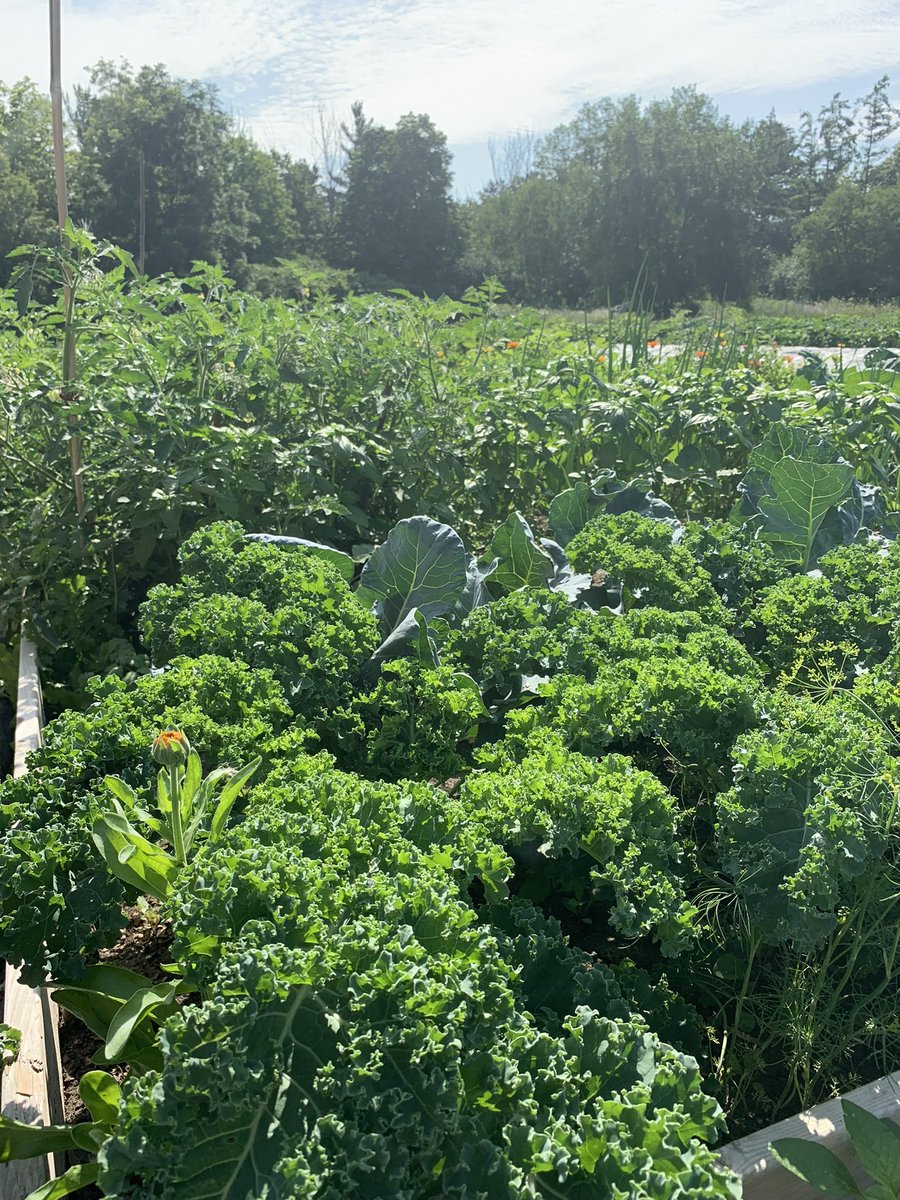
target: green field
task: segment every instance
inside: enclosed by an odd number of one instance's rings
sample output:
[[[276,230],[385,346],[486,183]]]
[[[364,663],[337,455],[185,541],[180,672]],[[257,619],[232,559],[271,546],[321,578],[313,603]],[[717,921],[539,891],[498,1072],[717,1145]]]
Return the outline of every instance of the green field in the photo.
[[[78,1152],[71,1180],[119,1200],[492,1197],[738,1197],[739,1189],[710,1148],[898,1068],[900,922],[900,378],[897,311],[708,313],[660,327],[649,314],[548,314],[509,306],[490,282],[457,300],[374,294],[296,303],[241,294],[216,267],[147,282],[79,234],[73,311],[29,298],[29,279],[0,296],[0,635],[0,679],[11,696],[21,620],[38,646],[51,721],[27,776],[0,784],[0,955],[57,998],[96,1038],[94,1065],[82,1079],[82,1128],[43,1136],[0,1122],[0,1157],[50,1147]],[[114,946],[125,924],[152,943],[146,978],[123,971]],[[839,346],[869,349],[858,366],[815,353],[789,360],[778,345]],[[76,346],[77,379],[62,373],[65,336]]]

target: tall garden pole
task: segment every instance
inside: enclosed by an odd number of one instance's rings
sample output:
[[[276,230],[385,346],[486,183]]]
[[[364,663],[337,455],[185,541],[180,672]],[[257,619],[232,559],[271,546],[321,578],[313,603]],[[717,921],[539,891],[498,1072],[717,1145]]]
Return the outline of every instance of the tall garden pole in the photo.
[[[65,164],[61,73],[61,27],[60,0],[49,0],[50,30],[50,87],[55,174],[59,228],[63,245],[67,240],[68,209]],[[68,407],[77,399],[76,378],[76,343],[74,325],[74,300],[71,271],[68,265],[64,264],[64,283],[63,294],[65,318],[64,335],[62,400]],[[82,474],[82,445],[80,436],[72,431],[69,440],[71,468],[76,510],[80,519],[84,515],[85,503]],[[76,418],[70,413],[68,419],[70,428],[76,425]]]

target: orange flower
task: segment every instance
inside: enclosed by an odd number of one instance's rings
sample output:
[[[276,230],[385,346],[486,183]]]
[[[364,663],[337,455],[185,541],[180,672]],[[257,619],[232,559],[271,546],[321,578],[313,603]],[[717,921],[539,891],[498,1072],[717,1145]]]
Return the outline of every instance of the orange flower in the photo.
[[[705,357],[707,352],[704,350],[696,350],[695,353],[696,357],[701,358]]]
[[[789,364],[793,362],[793,355],[786,355],[785,357],[785,361]]]
[[[521,343],[515,340],[511,340],[506,343],[506,349],[514,349],[519,348]]]
[[[652,349],[657,347],[659,344],[658,340],[650,340],[647,342],[648,348]]]
[[[606,361],[606,354],[601,354],[597,356],[596,361],[602,363]]]
[[[439,358],[444,358],[446,353],[442,350],[438,350],[436,353],[436,357]]]

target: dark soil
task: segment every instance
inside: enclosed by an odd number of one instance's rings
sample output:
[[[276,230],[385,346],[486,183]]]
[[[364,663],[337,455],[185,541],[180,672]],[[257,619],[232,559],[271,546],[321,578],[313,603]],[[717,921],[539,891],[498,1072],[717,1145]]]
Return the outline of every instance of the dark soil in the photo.
[[[171,924],[158,917],[158,903],[150,899],[148,911],[144,912],[136,908],[125,908],[128,924],[113,947],[99,953],[99,961],[124,968],[145,976],[153,983],[169,978],[160,966],[169,960],[172,937]],[[60,1017],[60,1045],[63,1075],[64,1116],[67,1124],[91,1119],[80,1098],[78,1087],[80,1078],[89,1070],[97,1069],[92,1059],[103,1043],[78,1019],[61,1010]],[[72,1194],[74,1200],[97,1200],[102,1194],[96,1187],[90,1186]],[[120,1082],[127,1076],[127,1067],[107,1068]],[[73,1153],[68,1156],[70,1164],[88,1161],[88,1155]]]

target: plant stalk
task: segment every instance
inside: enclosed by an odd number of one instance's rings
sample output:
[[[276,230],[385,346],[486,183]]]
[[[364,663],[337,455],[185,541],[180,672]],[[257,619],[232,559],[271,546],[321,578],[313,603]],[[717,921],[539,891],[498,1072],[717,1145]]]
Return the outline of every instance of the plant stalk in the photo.
[[[170,799],[172,806],[172,823],[173,845],[176,861],[182,866],[186,864],[181,802],[181,790],[180,767],[174,763],[168,766]]]

